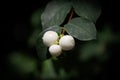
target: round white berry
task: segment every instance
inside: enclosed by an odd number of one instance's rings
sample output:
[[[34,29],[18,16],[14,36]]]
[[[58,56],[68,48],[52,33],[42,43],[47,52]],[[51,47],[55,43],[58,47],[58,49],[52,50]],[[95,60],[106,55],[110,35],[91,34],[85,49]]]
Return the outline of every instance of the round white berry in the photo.
[[[59,41],[59,44],[62,48],[64,50],[69,50],[73,49],[75,45],[75,41],[73,37],[70,35],[65,35],[62,37],[61,38]]]
[[[62,53],[62,49],[60,45],[55,44],[49,47],[49,51],[52,56],[58,56]]]
[[[42,38],[43,39],[43,43],[47,46],[51,46],[52,45],[56,42],[59,37],[57,33],[54,31],[49,31],[45,32]]]

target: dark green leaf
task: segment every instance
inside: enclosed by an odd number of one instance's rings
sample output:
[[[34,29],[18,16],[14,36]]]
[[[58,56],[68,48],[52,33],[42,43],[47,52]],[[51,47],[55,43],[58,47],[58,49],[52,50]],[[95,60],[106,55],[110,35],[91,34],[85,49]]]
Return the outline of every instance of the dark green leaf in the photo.
[[[31,23],[32,27],[43,29],[41,27],[41,21],[40,17],[43,11],[43,9],[39,9],[37,10],[32,14],[31,19]]]
[[[49,3],[46,7],[44,12],[42,13],[41,18],[43,29],[45,29],[49,27],[54,25],[58,25],[62,24],[65,18],[69,12],[71,8],[71,6],[69,2],[65,1],[59,1],[55,0],[57,1],[53,1]]]
[[[43,34],[41,33],[40,32],[39,38],[37,40],[37,49],[38,55],[41,61],[45,60],[46,58],[47,60],[47,48],[43,43],[42,38]]]
[[[41,31],[40,29],[35,29],[31,35],[28,40],[28,45],[31,46],[35,46],[36,44],[36,42],[38,35]]]
[[[60,68],[59,73],[59,79],[63,79],[67,80],[68,76],[68,73],[62,68]]]
[[[49,26],[51,27],[47,28],[41,32],[43,33],[49,30],[55,31],[59,33],[61,33],[61,27],[57,25],[53,25],[55,26]]]
[[[54,69],[53,63],[51,59],[47,59],[49,60],[44,61],[42,65],[42,70],[41,75],[42,79],[54,79],[58,76],[57,75],[55,71],[55,67]]]
[[[85,18],[90,20],[96,22],[96,21],[99,17],[101,13],[101,9],[100,6],[97,1],[93,0],[92,1],[90,0],[91,1],[85,0],[78,0],[71,2],[74,4],[72,4],[74,8],[74,9],[77,14],[78,15]]]
[[[52,26],[46,29],[40,33],[37,40],[37,45],[36,43],[37,47],[36,45],[37,49],[38,55],[41,61],[48,59],[47,58],[47,48],[43,43],[42,37],[45,32],[50,30],[55,31],[59,33],[61,32],[61,28],[58,26]]]
[[[13,52],[12,54],[8,56],[9,60],[10,63],[15,70],[19,73],[24,74],[28,74],[35,71],[37,69],[37,65],[36,60],[32,58],[27,55],[24,54],[26,53],[17,52]]]
[[[102,44],[98,42],[90,42],[88,43],[83,45],[82,49],[78,52],[80,52],[80,58],[79,56],[80,60],[85,61],[89,60],[96,57],[96,59],[98,59],[103,60],[104,58],[104,60],[108,58],[107,57],[105,50],[106,48],[106,44]]]
[[[80,52],[80,58],[79,56],[80,60],[85,61],[89,60],[94,57],[99,53],[97,51],[96,53],[97,45],[96,43],[89,43],[85,45],[84,44]]]
[[[105,43],[114,42],[114,41],[116,38],[115,34],[114,36],[110,28],[112,26],[109,26],[105,25],[104,28],[105,28],[102,32],[98,34],[98,37],[99,43]]]
[[[91,21],[81,18],[75,18],[73,19],[69,22],[69,23],[65,25],[65,28],[68,33],[69,34],[78,39],[81,40],[85,41],[86,40],[91,40],[96,38],[96,30],[95,26]]]

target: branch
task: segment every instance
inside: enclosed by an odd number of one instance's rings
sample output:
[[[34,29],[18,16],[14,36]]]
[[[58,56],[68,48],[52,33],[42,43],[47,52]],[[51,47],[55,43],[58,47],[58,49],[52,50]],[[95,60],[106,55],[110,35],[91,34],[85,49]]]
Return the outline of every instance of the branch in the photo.
[[[69,16],[68,22],[71,20],[74,14],[73,9],[72,9],[70,13],[70,18]],[[64,27],[62,27],[62,34],[63,36],[66,31]]]

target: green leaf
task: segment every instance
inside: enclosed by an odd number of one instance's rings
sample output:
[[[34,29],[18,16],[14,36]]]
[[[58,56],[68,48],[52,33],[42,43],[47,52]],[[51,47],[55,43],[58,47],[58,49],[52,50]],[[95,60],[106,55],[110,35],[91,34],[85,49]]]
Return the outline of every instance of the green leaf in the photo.
[[[28,40],[28,45],[31,46],[35,46],[36,44],[36,40],[37,42],[38,34],[42,31],[39,29],[35,29],[31,35]]]
[[[69,74],[62,68],[60,68],[59,73],[59,79],[62,79],[67,80]]]
[[[97,48],[97,44],[95,43],[90,43],[83,45],[83,46],[80,52],[81,53],[79,59],[83,61],[87,61],[94,57],[98,54],[96,50]]]
[[[54,79],[58,76],[57,75],[54,68],[53,63],[51,59],[47,59],[49,60],[44,61],[42,65],[42,70],[41,75],[42,79]]]
[[[96,22],[96,21],[99,17],[101,13],[100,3],[99,5],[98,2],[94,0],[93,1],[89,0],[91,1],[85,0],[77,0],[72,2],[74,4],[72,4],[75,11],[77,15],[78,15],[85,18],[90,20]]]
[[[36,28],[40,28],[41,26],[41,19],[40,18],[43,11],[43,9],[39,9],[37,10],[32,14],[31,19],[31,23],[32,27]],[[41,27],[41,29],[42,29],[42,28]]]
[[[83,40],[84,41],[89,40],[96,39],[96,29],[94,23],[93,23],[90,21],[86,19],[80,18],[75,18],[73,19],[69,22],[69,23],[65,25],[65,28],[68,33],[69,34],[78,39],[79,40]]]
[[[53,25],[55,26],[49,26],[51,27],[47,28],[41,32],[43,33],[50,30],[55,31],[58,33],[61,33],[61,27],[57,25]]]
[[[71,6],[69,2],[65,1],[59,1],[55,0],[57,1],[53,1],[49,3],[48,3],[44,11],[41,16],[41,18],[43,29],[45,29],[49,27],[54,25],[58,25],[62,24],[64,20],[69,12],[71,8]]]
[[[16,71],[21,74],[28,74],[35,71],[37,68],[37,64],[36,60],[31,57],[28,57],[30,56],[23,54],[25,53],[18,52],[14,52],[8,56],[9,60],[9,62],[11,65],[15,70]]]
[[[104,26],[105,30],[104,28],[103,31],[98,34],[98,37],[99,43],[103,44],[104,43],[114,42],[114,41],[116,38],[115,34],[114,36],[110,28],[111,26],[104,25],[106,26]]]
[[[47,48],[43,43],[42,37],[45,32],[50,30],[55,31],[58,33],[62,32],[61,31],[61,28],[59,26],[55,25],[56,26],[52,26],[46,29],[40,33],[38,37],[36,46],[38,54],[39,57],[41,61],[43,61],[47,59]]]
[[[80,60],[85,61],[87,61],[93,58],[95,58],[101,60],[106,60],[108,56],[107,55],[105,51],[106,49],[106,44],[102,44],[98,42],[92,41],[94,42],[90,42],[88,43],[83,45],[82,49],[78,52],[80,52],[80,58],[79,56]]]

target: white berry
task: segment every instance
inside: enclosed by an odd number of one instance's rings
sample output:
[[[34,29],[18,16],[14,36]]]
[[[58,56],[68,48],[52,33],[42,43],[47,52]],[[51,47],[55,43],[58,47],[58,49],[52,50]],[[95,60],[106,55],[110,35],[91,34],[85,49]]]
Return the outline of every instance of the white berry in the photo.
[[[62,53],[62,49],[60,45],[55,44],[49,47],[49,51],[52,56],[58,56]]]
[[[65,35],[62,37],[61,38],[59,41],[59,44],[62,48],[64,50],[69,50],[73,49],[75,45],[75,41],[73,37],[70,35]]]
[[[43,43],[47,46],[51,46],[52,45],[56,42],[59,37],[57,33],[54,31],[49,31],[45,32],[42,38],[43,39]]]

